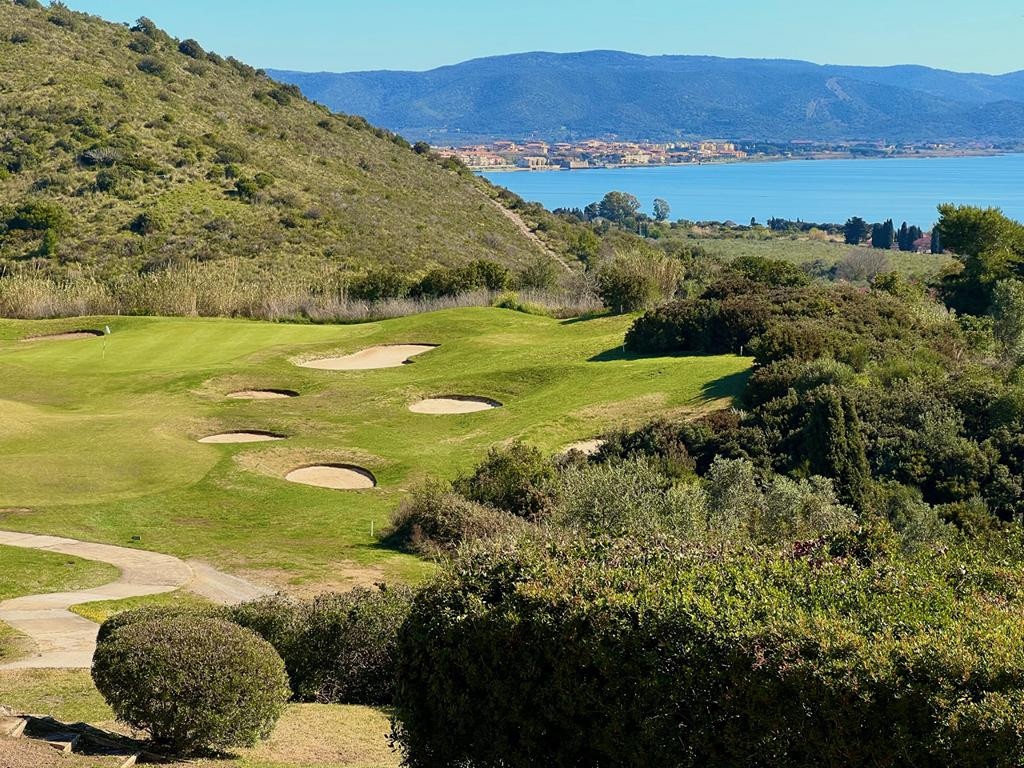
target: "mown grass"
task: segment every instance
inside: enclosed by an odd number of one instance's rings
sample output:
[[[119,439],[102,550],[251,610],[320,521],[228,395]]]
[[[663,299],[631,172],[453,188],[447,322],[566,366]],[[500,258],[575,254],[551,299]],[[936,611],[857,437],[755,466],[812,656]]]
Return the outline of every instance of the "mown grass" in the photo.
[[[638,422],[658,413],[699,407],[739,391],[749,362],[735,357],[633,359],[619,352],[629,317],[601,317],[584,321],[561,321],[498,309],[468,308],[353,326],[315,326],[204,319],[94,318],[47,322],[0,321],[0,364],[11,373],[0,381],[0,417],[9,428],[0,437],[0,509],[0,527],[84,538],[198,558],[275,586],[310,591],[379,579],[417,580],[430,570],[422,561],[382,548],[375,537],[403,492],[428,477],[452,477],[470,468],[491,445],[518,437],[551,451],[619,424]],[[441,346],[401,368],[358,372],[316,371],[295,366],[292,359],[352,351],[385,342],[430,342]],[[281,477],[296,466],[324,461],[356,463],[373,471],[380,485],[372,491],[338,492],[289,484]],[[474,394],[499,400],[505,407],[490,412],[457,416],[421,416],[407,410],[419,398],[441,394]],[[256,428],[290,435],[288,441],[250,446],[200,445],[197,438],[217,431]],[[41,332],[110,324],[112,336],[81,341],[23,343],[19,338]],[[297,399],[256,402],[224,399],[225,392],[252,387],[287,388],[303,393]]]
[[[399,765],[399,757],[387,745],[390,728],[389,713],[385,710],[362,706],[293,704],[288,707],[268,741],[253,749],[240,751],[233,757],[168,764],[168,768],[188,766],[192,768],[392,768]],[[18,711],[36,714],[47,714],[62,722],[85,722],[119,731],[113,714],[96,689],[87,670],[27,670],[23,671],[0,671],[0,702]]]
[[[376,535],[405,491],[428,477],[452,477],[472,467],[490,446],[519,437],[550,452],[623,423],[638,423],[658,414],[721,407],[740,390],[751,361],[733,356],[634,358],[621,352],[622,337],[632,318],[603,316],[564,321],[495,308],[463,308],[360,325],[300,325],[217,319],[92,317],[58,321],[0,321],[0,419],[7,427],[0,435],[0,527],[141,547],[205,561],[272,586],[306,594],[381,580],[421,581],[434,566],[380,546]],[[387,749],[387,714],[370,708],[293,706],[269,743],[220,765],[241,768],[296,768],[300,766],[394,766],[398,758]],[[0,703],[65,719],[103,723],[113,718],[84,671],[0,672]],[[429,343],[441,345],[401,368],[350,372],[317,371],[296,366],[293,360],[355,351],[378,343]],[[293,485],[281,478],[290,468],[319,461],[352,461],[374,471],[380,486],[372,491],[342,492]],[[476,394],[503,402],[499,410],[456,416],[424,416],[408,412],[408,405],[425,396]],[[290,435],[286,442],[237,446],[198,444],[200,436],[238,428],[266,430]],[[22,342],[24,336],[109,325],[113,333],[104,339]],[[227,392],[252,387],[296,389],[300,398],[260,402],[224,399]],[[152,598],[79,606],[78,611],[94,621]],[[194,597],[177,592],[156,601],[193,601]]]
[[[118,570],[109,565],[56,553],[23,549],[14,547],[0,546],[0,601],[24,595],[84,589],[105,584],[118,578]],[[0,623],[0,663],[12,660],[22,655],[30,646],[26,639],[6,625]]]

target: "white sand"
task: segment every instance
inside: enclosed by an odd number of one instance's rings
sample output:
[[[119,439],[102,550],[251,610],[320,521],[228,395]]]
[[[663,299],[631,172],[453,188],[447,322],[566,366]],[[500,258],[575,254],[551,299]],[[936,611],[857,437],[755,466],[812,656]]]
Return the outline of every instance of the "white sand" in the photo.
[[[343,370],[364,370],[399,367],[407,363],[409,358],[435,349],[437,345],[407,344],[400,345],[383,345],[371,347],[346,356],[317,359],[298,363],[302,367],[324,370],[338,371]]]
[[[597,453],[606,442],[604,439],[591,439],[570,444],[563,449],[562,455],[570,454],[573,450],[588,456]]]
[[[230,444],[253,443],[284,440],[284,436],[255,432],[230,432],[211,435],[197,440],[201,443],[214,444]]]
[[[472,413],[489,410],[501,407],[501,403],[485,398],[466,396],[448,396],[444,397],[426,399],[413,404],[408,409],[414,413],[439,415]]]
[[[74,331],[70,332],[27,337],[22,339],[23,342],[47,341],[75,340],[100,337],[104,334],[99,331]]]
[[[318,465],[295,469],[285,476],[286,480],[297,483],[314,486],[339,490],[351,490],[372,488],[376,486],[376,481],[372,474],[366,470],[353,466],[329,465]]]
[[[294,397],[298,395],[283,391],[268,390],[241,390],[243,391],[231,392],[225,396],[232,399],[250,399],[254,400],[283,399]]]

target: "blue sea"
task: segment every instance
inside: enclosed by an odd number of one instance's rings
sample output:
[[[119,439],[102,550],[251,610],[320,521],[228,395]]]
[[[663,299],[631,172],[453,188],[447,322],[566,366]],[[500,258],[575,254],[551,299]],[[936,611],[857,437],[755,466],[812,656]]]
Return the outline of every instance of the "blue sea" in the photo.
[[[927,228],[937,219],[936,206],[943,202],[1001,207],[1010,217],[1024,221],[1024,154],[983,157],[866,159],[860,160],[805,160],[661,167],[563,171],[482,173],[486,178],[548,208],[583,207],[615,189],[635,195],[649,214],[654,198],[663,198],[671,204],[671,219],[733,221],[747,224],[753,216],[762,223],[772,217],[817,222],[844,222],[849,216],[860,216],[871,222],[892,218],[898,226],[903,220]]]

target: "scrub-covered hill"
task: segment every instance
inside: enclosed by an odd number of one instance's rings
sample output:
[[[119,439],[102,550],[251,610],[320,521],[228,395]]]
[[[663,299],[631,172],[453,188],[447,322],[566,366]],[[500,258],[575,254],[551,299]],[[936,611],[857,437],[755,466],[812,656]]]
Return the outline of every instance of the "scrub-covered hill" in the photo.
[[[47,8],[32,0],[0,0],[0,275],[40,268],[48,275],[90,274],[103,277],[191,262],[230,261],[232,269],[261,274],[317,274],[389,263],[414,272],[435,265],[457,265],[485,257],[512,266],[535,260],[541,251],[494,203],[484,182],[412,150],[403,139],[305,100],[296,87],[280,84],[241,62],[205,51],[197,41],[172,39],[145,19],[130,28],[71,11],[57,3]]]

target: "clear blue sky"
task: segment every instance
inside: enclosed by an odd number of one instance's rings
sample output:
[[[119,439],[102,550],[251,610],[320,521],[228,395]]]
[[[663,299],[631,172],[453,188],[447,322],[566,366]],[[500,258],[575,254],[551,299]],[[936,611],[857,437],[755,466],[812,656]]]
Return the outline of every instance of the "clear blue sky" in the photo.
[[[1018,0],[828,0],[644,0],[633,2],[597,0],[276,0],[68,0],[69,6],[117,21],[129,21],[146,14],[176,37],[196,37],[205,47],[261,67],[306,70],[425,69],[482,56],[537,50],[558,51],[613,49],[646,54],[690,54],[805,59],[821,63],[880,65],[908,62],[956,70],[999,73],[1024,69],[1024,5]]]

